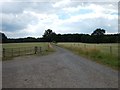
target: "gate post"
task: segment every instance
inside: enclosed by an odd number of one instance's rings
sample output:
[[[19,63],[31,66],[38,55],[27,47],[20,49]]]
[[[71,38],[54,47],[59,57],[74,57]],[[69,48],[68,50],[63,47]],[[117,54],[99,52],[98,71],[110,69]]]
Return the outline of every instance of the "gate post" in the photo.
[[[37,54],[38,47],[36,45],[35,48],[35,54]]]
[[[3,57],[5,57],[5,48],[3,48]]]
[[[42,52],[42,48],[40,46],[40,54]]]

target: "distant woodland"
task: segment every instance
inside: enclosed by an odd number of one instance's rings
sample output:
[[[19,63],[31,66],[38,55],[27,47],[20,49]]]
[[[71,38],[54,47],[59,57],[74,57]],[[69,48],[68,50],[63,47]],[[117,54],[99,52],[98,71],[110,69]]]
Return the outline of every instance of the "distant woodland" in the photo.
[[[120,33],[116,34],[105,34],[105,30],[100,28],[97,28],[97,29],[92,32],[94,33],[88,34],[77,34],[79,33],[75,34],[57,34],[50,29],[46,30],[45,31],[45,32],[41,38],[30,37],[24,38],[25,37],[21,38],[14,39],[12,38],[7,38],[7,37],[4,33],[0,33],[0,37],[2,37],[0,41],[2,42],[0,43],[16,43],[31,42],[56,42],[54,43],[61,42],[75,42],[90,43],[119,43],[120,41]]]

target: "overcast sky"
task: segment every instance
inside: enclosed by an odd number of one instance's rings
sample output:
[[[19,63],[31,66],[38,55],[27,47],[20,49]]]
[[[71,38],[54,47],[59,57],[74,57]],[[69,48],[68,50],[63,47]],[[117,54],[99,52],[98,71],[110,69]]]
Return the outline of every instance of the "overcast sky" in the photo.
[[[90,34],[97,28],[102,28],[106,30],[106,33],[117,33],[118,31],[118,0],[103,0],[107,2],[88,2],[88,0],[78,0],[36,0],[23,0],[25,1],[19,0],[4,0],[4,3],[2,0],[0,3],[0,8],[2,9],[0,13],[0,14],[2,17],[2,21],[0,24],[0,31],[4,32],[9,38],[13,38],[28,37],[28,36],[35,37],[41,37],[44,33],[44,31],[48,29],[52,29],[54,32],[63,34],[64,33],[81,33]]]

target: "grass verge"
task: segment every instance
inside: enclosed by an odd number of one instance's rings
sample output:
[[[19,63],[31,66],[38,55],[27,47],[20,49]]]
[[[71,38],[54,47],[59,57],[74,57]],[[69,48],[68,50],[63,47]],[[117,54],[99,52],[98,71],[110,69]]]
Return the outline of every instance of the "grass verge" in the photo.
[[[110,67],[117,70],[120,70],[119,66],[120,62],[118,58],[118,56],[113,55],[104,53],[99,50],[100,49],[94,48],[86,48],[76,47],[72,47],[62,44],[60,45],[58,45],[69,50],[75,53],[76,54],[80,55],[81,56],[89,59],[99,63]]]

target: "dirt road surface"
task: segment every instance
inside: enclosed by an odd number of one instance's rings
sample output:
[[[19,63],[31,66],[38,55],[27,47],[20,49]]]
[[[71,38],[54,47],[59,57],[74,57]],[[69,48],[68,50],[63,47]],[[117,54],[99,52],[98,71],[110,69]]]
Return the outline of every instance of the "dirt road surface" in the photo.
[[[46,56],[26,56],[14,58],[14,60],[4,61],[2,64],[2,84],[3,88],[117,88],[118,86],[118,71],[116,71],[112,69],[102,65],[98,64],[94,62],[81,57],[76,55],[69,51],[59,47],[54,47],[56,48],[56,52],[48,55]]]

